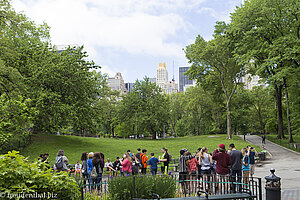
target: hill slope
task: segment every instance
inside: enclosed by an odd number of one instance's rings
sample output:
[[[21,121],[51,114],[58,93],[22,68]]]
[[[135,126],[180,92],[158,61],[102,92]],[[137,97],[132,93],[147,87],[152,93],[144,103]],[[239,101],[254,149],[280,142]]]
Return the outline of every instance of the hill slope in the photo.
[[[227,140],[225,135],[218,135],[210,136],[206,135],[198,136],[191,136],[176,138],[153,140],[144,140],[122,139],[98,138],[92,138],[73,136],[40,135],[33,135],[32,140],[32,144],[25,148],[21,153],[23,155],[29,158],[30,161],[35,161],[41,153],[49,153],[51,163],[52,165],[59,149],[63,149],[71,164],[75,164],[77,160],[80,160],[82,152],[103,152],[106,158],[110,158],[113,162],[117,156],[121,156],[129,149],[135,154],[138,147],[148,150],[148,156],[152,152],[154,152],[157,158],[161,153],[161,148],[166,147],[173,158],[177,158],[179,155],[179,151],[183,148],[187,148],[189,151],[194,152],[200,147],[206,146],[212,152],[220,143],[224,143],[227,149],[230,143],[235,143],[237,150],[247,146],[249,143],[245,142],[238,137],[235,136],[232,140]]]

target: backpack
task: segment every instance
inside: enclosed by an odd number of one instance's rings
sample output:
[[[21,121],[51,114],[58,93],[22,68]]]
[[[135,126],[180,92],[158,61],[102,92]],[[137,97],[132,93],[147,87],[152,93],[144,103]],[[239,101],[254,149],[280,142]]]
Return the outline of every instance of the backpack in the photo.
[[[147,168],[147,160],[148,160],[147,156],[143,153],[141,155],[141,159],[143,168]]]
[[[197,168],[197,162],[195,158],[193,158],[191,159],[186,161],[187,166],[190,172],[192,172],[196,170]]]
[[[96,167],[94,166],[91,173],[91,177],[94,179],[96,179],[98,175],[96,169]]]
[[[169,153],[168,161],[169,163],[172,159],[172,157]]]
[[[55,164],[56,169],[59,170],[63,168],[63,157],[61,156],[60,155]]]

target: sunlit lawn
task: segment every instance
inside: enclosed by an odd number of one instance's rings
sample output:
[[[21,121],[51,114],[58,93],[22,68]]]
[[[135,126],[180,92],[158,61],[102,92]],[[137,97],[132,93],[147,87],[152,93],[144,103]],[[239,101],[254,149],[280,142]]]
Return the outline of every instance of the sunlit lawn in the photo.
[[[206,146],[211,151],[217,148],[219,143],[224,143],[227,149],[230,143],[234,142],[238,150],[246,146],[250,143],[245,142],[235,135],[232,140],[226,139],[227,135],[214,135],[190,136],[166,139],[152,140],[116,139],[104,138],[91,138],[75,136],[38,135],[33,135],[32,140],[32,144],[26,148],[20,153],[29,158],[30,161],[35,161],[41,153],[49,153],[51,164],[53,164],[58,150],[63,149],[71,164],[75,164],[77,160],[80,160],[82,152],[101,152],[105,154],[105,159],[110,157],[113,162],[117,156],[121,156],[129,149],[135,154],[138,147],[148,150],[148,156],[153,151],[157,157],[161,154],[161,148],[166,147],[173,158],[179,158],[179,152],[182,148],[186,148],[191,152],[195,152],[200,147]]]

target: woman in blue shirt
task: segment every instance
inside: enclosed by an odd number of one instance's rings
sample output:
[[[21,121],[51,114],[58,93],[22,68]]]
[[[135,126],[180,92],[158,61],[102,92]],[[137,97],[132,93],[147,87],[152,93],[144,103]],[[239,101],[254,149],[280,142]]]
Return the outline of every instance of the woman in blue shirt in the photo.
[[[91,151],[88,155],[89,160],[88,158],[87,163],[87,171],[89,183],[89,190],[91,190],[95,187],[92,186],[94,181],[93,180],[92,175],[91,177],[91,173],[93,169],[93,167],[92,160],[94,156],[94,153],[92,152]]]

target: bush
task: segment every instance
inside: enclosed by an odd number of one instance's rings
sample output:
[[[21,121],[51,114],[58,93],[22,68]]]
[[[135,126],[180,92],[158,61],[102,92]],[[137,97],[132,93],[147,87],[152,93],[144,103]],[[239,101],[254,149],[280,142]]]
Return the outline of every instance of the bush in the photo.
[[[68,173],[64,172],[57,173],[53,174],[50,169],[47,168],[47,164],[43,163],[39,161],[34,163],[29,163],[26,158],[21,155],[20,156],[16,150],[7,154],[0,156],[0,193],[3,193],[12,195],[16,195],[14,199],[20,199],[23,197],[16,197],[22,193],[27,194],[53,194],[55,198],[62,199],[78,199],[80,195],[79,189],[78,185],[73,177],[70,177]]]
[[[135,192],[134,198],[148,199],[152,199],[152,193],[158,194],[162,198],[171,198],[175,197],[176,189],[176,181],[170,176],[145,176],[135,177],[135,184],[133,184],[133,175],[128,177],[121,177],[113,179],[109,182],[108,189],[110,194],[110,198],[114,200],[125,200],[133,198],[133,191]],[[135,185],[135,189],[133,190],[133,185]]]

